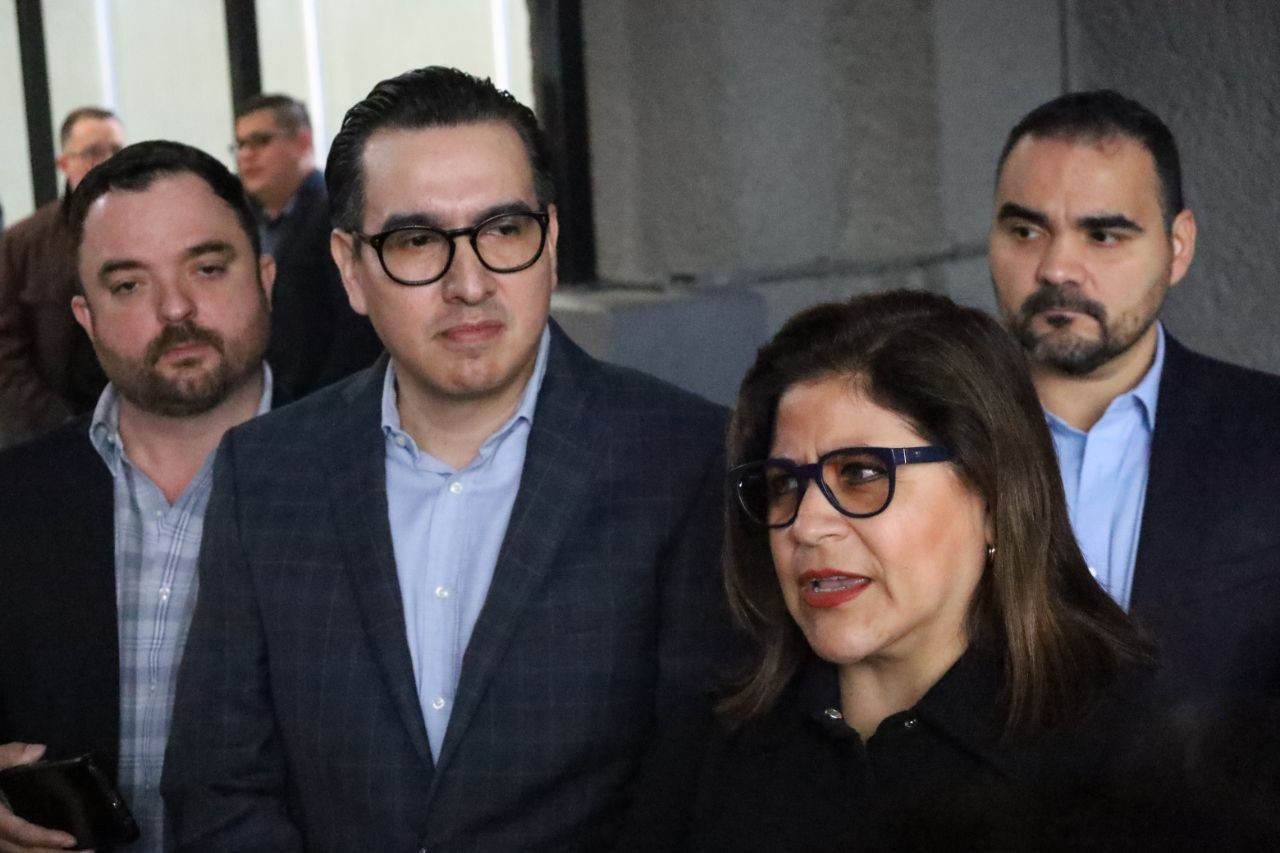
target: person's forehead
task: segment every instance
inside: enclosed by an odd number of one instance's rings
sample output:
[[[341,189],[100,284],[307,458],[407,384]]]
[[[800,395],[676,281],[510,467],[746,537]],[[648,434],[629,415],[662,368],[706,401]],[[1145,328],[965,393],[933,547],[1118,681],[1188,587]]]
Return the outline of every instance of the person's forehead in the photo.
[[[79,119],[73,124],[68,134],[68,148],[77,148],[82,143],[89,143],[101,140],[112,140],[119,139],[123,132],[122,126],[116,118],[102,118],[85,116]]]
[[[534,200],[532,167],[520,137],[509,125],[498,121],[462,125],[408,129],[398,128],[381,130],[371,135],[362,152],[362,164],[367,208],[372,210],[388,206],[399,208],[412,201],[429,205],[434,202],[445,204],[493,196],[492,201]]]
[[[153,248],[159,253],[187,247],[165,244],[183,234],[200,239],[212,237],[248,244],[249,238],[232,206],[217,195],[203,179],[192,173],[183,173],[158,177],[142,190],[111,189],[95,200],[88,210],[84,226],[84,245],[117,251],[127,248],[131,251],[143,251]]]
[[[1035,202],[1035,198],[1018,198],[1023,195],[1067,195],[1083,203],[1094,199],[1099,203],[1109,200],[1159,204],[1160,185],[1153,156],[1141,142],[1119,134],[1094,138],[1024,137],[1013,147],[1000,172],[995,194],[1002,200]]]
[[[245,114],[236,120],[235,125],[237,132],[250,132],[279,129],[274,109],[264,108]]]

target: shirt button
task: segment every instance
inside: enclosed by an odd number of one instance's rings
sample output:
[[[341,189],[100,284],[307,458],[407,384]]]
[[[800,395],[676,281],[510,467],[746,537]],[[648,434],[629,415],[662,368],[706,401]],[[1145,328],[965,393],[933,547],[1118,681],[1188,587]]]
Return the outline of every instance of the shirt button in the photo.
[[[166,587],[162,587],[159,591],[159,596],[162,601],[166,601],[170,594],[170,590]]]
[[[1097,577],[1097,570],[1092,565],[1088,565],[1088,570],[1092,577],[1096,579]]]
[[[452,494],[457,495],[462,493],[464,488],[462,482],[456,481],[449,486],[449,490]]]
[[[909,730],[915,728],[918,722],[917,718],[912,717],[905,720],[903,724],[904,728]]]
[[[823,711],[823,713],[826,717],[833,720],[838,720],[842,719],[842,712],[835,708],[828,708]]]
[[[394,439],[395,444],[400,447],[403,448],[407,446],[407,442],[404,436],[400,435],[396,435]]]
[[[450,595],[450,591],[447,587],[443,586],[438,586],[435,591],[435,595],[439,598],[443,599],[447,599]]]
[[[443,697],[436,697],[431,703],[433,709],[437,710],[441,710],[445,707],[446,701]]]

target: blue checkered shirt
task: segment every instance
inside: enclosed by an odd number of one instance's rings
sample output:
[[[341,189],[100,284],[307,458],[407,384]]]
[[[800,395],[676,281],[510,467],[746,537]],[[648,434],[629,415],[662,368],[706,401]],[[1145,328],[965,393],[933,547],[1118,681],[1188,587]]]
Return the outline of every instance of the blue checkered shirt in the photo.
[[[132,464],[118,432],[119,398],[110,384],[99,398],[90,428],[90,439],[114,477],[114,538],[120,662],[120,754],[118,784],[141,829],[141,839],[129,850],[158,851],[166,850],[159,783],[170,724],[177,670],[195,602],[197,587],[197,563],[205,510],[211,493],[214,452],[210,455],[173,505],[146,474]],[[273,384],[270,370],[264,366],[264,389],[257,413],[269,411]]]

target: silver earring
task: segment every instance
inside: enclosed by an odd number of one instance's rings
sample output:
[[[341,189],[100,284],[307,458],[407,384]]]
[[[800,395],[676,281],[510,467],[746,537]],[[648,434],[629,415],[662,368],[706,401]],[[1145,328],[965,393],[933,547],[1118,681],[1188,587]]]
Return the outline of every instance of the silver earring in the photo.
[[[996,547],[992,544],[987,544],[986,549],[986,557],[988,562],[991,562],[994,558],[996,551]]]

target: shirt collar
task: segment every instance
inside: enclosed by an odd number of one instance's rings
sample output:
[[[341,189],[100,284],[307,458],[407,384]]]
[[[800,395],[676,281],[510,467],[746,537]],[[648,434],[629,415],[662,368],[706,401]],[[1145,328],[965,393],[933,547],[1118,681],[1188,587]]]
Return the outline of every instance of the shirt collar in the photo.
[[[1003,719],[1000,695],[1003,678],[999,661],[994,653],[972,645],[911,709],[891,716],[909,715],[920,718],[1005,774],[1012,775],[1014,762],[1002,739]],[[840,714],[841,703],[838,674],[835,666],[814,656],[803,666],[797,678],[794,695],[798,711],[828,737],[838,740],[851,739],[855,734]]]
[[[1148,430],[1154,430],[1160,382],[1162,375],[1166,349],[1164,326],[1158,320],[1156,324],[1157,335],[1156,350],[1152,365],[1138,384],[1130,393],[1139,402],[1145,418]]]
[[[534,416],[539,390],[546,372],[549,357],[550,331],[548,325],[541,334],[533,372],[524,390],[519,404],[514,414],[482,444],[479,455],[483,460],[492,452],[492,448],[520,422],[531,424]],[[403,431],[397,404],[396,380],[393,360],[389,360],[384,377],[381,401],[381,426],[389,448],[398,444],[416,461],[422,454],[412,437]]]
[[[123,448],[119,433],[119,397],[112,383],[108,383],[100,395],[94,410],[89,431],[91,443],[114,475],[123,456]],[[262,364],[263,372],[263,391],[255,415],[261,415],[270,411],[273,394],[273,373],[264,360]]]

